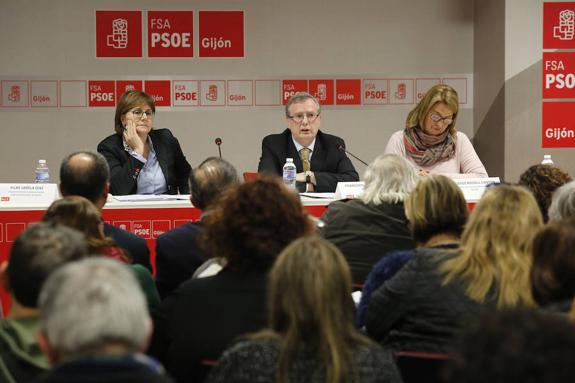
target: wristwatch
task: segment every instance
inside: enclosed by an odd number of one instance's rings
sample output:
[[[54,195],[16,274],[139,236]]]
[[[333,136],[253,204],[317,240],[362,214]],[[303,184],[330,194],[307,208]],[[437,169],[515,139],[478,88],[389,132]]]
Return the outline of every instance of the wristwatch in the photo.
[[[311,181],[311,177],[313,173],[311,171],[307,171],[305,172],[306,178],[306,184],[308,184],[312,183]]]

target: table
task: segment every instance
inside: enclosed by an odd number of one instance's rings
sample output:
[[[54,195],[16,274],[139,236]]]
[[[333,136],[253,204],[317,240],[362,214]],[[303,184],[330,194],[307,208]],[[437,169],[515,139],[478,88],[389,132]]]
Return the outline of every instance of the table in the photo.
[[[146,239],[150,252],[152,266],[155,268],[155,243],[158,236],[162,233],[192,220],[197,220],[201,214],[200,210],[192,206],[188,200],[121,202],[110,200],[105,206],[102,214],[105,221],[115,226],[120,227]],[[0,264],[8,257],[12,243],[21,231],[31,224],[39,222],[48,206],[44,205],[23,205],[10,207],[0,207]],[[302,197],[302,203],[310,214],[317,217],[321,216],[333,198],[314,198]],[[8,310],[8,296],[0,287],[0,296],[5,314]]]

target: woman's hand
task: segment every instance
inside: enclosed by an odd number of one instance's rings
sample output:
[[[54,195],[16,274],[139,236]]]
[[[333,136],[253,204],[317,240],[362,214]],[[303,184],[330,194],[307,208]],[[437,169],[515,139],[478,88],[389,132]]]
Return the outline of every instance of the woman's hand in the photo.
[[[145,144],[137,133],[136,124],[133,119],[126,118],[126,123],[124,127],[123,137],[127,144],[137,153],[143,156],[144,152]]]

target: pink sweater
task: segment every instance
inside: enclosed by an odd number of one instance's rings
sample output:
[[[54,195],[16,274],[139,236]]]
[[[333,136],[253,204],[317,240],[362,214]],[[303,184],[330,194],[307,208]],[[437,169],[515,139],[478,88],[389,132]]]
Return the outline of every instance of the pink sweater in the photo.
[[[403,130],[395,132],[390,138],[385,149],[385,154],[395,154],[403,157],[415,166],[418,170],[425,170],[433,174],[443,174],[453,178],[463,178],[488,177],[486,170],[476,153],[468,137],[463,133],[458,131],[455,156],[447,161],[439,162],[431,166],[418,166],[406,152],[403,139]]]

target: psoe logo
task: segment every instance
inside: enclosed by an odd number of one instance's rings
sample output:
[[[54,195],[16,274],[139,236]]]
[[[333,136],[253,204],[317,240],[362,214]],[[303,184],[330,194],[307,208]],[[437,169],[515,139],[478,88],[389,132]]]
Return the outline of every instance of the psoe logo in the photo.
[[[121,18],[117,18],[112,21],[112,34],[107,36],[107,46],[113,47],[115,49],[125,49],[128,45],[128,20]]]
[[[575,35],[575,11],[571,10],[562,10],[559,15],[559,25],[554,26],[553,31],[553,37],[562,40],[572,40]]]
[[[10,200],[10,196],[1,196],[0,199],[1,202],[9,202]]]

